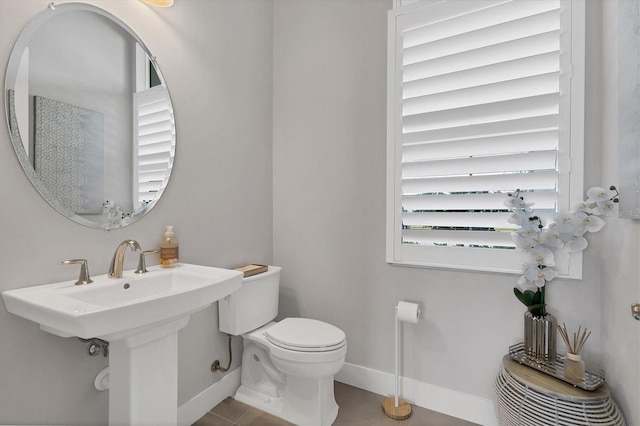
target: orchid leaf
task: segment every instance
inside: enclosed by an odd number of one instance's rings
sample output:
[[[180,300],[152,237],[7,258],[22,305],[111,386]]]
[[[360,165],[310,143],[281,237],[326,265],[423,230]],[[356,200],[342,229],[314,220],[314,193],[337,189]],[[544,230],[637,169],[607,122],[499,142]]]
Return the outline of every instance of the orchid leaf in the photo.
[[[534,292],[530,290],[525,290],[523,293],[519,288],[514,288],[514,294],[524,305],[528,307],[534,304],[539,304],[539,297],[536,297],[537,292]]]
[[[535,312],[533,311],[537,311],[545,307],[545,305],[543,304],[534,304],[536,305],[532,305],[528,306],[528,310],[533,313]]]
[[[544,304],[535,304],[537,305],[532,305],[528,307],[529,312],[535,317],[542,317],[546,315],[546,305]]]
[[[533,293],[530,306],[536,305],[540,305],[544,306],[543,295],[544,294],[540,291],[535,291],[537,292],[530,292]]]

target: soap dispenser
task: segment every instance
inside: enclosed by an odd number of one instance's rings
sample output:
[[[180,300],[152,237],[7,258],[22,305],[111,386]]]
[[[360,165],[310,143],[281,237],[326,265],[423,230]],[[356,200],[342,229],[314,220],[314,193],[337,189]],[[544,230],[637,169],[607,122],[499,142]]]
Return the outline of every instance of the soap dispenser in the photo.
[[[171,267],[177,265],[178,261],[178,253],[179,251],[178,240],[173,229],[173,226],[166,226],[164,234],[163,240],[160,246],[160,265],[164,267]]]

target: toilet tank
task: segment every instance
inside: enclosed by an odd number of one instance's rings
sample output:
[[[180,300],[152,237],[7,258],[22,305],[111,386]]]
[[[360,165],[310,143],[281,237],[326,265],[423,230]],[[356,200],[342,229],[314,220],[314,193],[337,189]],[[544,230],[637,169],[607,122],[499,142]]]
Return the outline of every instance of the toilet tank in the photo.
[[[244,278],[240,289],[219,301],[219,331],[233,335],[240,335],[256,329],[270,322],[276,317],[278,312],[280,267],[269,266],[267,271],[259,274]]]

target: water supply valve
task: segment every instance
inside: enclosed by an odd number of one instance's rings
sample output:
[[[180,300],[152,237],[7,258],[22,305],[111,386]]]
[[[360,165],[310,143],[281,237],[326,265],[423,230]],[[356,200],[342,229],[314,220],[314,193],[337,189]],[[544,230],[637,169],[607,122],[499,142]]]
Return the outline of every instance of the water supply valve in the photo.
[[[109,342],[98,338],[87,339],[77,338],[81,341],[85,342],[89,342],[89,347],[88,345],[87,351],[90,356],[96,356],[102,353],[104,357],[108,357],[108,352]]]

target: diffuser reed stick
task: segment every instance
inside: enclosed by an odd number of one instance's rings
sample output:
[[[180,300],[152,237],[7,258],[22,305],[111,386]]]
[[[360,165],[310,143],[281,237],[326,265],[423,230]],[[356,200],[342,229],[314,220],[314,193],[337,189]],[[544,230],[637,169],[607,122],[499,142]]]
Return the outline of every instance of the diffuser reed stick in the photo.
[[[591,331],[587,332],[587,329],[582,330],[580,325],[578,331],[573,333],[573,339],[570,338],[564,321],[562,327],[557,326],[561,336],[566,344],[568,352],[572,354],[579,355],[586,341],[590,335]]]

